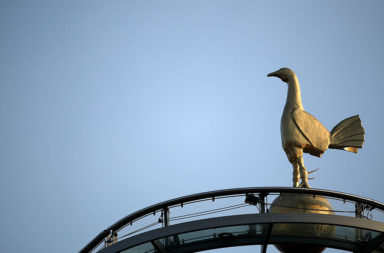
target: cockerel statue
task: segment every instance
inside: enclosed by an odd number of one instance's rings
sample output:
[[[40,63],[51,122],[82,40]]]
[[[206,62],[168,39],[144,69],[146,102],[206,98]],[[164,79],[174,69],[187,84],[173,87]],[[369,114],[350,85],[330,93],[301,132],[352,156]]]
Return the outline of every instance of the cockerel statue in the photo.
[[[293,167],[293,187],[297,187],[310,188],[308,181],[308,173],[304,165],[303,157],[303,153],[308,153],[314,156],[320,157],[328,148],[333,149],[339,149],[351,152],[357,153],[359,148],[363,146],[365,132],[358,114],[354,116],[345,119],[336,125],[330,132],[313,116],[304,110],[301,99],[301,92],[297,76],[290,68],[282,68],[277,71],[271,73],[266,76],[270,77],[272,76],[280,78],[284,82],[288,84],[288,91],[287,98],[281,120],[281,132],[282,146],[289,160]]]

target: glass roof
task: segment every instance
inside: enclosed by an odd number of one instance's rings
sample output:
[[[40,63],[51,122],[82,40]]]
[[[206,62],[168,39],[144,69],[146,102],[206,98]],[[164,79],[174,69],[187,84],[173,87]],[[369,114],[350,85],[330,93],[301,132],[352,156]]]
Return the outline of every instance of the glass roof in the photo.
[[[223,247],[263,244],[266,237],[264,233],[267,229],[268,224],[253,224],[249,225],[231,226],[207,229],[170,236],[144,243],[122,251],[121,253],[139,253],[162,252],[163,248],[170,252],[193,252]],[[380,232],[364,229],[342,226],[322,224],[275,223],[272,227],[271,232],[268,238],[268,243],[272,244],[285,243],[293,243],[320,244],[332,248],[336,248],[348,250],[354,250],[380,235]]]

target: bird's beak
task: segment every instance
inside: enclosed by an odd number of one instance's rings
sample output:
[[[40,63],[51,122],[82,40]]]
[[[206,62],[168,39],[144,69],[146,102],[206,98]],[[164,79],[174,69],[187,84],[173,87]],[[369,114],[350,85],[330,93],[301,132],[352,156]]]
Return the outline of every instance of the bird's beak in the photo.
[[[273,76],[278,77],[277,72],[279,71],[274,71],[276,72],[272,72],[267,75],[267,77],[272,77]]]

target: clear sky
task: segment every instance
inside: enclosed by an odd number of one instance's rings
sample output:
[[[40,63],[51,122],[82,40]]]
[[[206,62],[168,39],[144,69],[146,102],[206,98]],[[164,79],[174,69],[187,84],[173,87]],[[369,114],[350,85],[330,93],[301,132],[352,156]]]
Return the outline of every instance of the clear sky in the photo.
[[[86,1],[0,0],[0,201],[0,252],[76,252],[101,231],[124,216],[144,207],[173,198],[205,191],[239,187],[291,186],[291,167],[281,147],[280,134],[280,119],[286,98],[287,86],[276,78],[267,78],[266,74],[282,67],[291,67],[297,74],[301,85],[304,108],[330,129],[345,117],[360,114],[366,133],[366,143],[357,155],[348,152],[328,150],[321,159],[306,155],[304,159],[309,170],[320,168],[311,187],[347,192],[384,202],[382,148],[384,141],[383,116],[384,22],[384,1],[329,0],[325,1],[240,1],[236,0],[152,1]]]

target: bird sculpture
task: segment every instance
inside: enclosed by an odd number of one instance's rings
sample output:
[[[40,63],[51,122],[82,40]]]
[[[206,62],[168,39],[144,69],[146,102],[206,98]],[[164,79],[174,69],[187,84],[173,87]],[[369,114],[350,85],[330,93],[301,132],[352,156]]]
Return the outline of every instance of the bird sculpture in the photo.
[[[297,187],[310,188],[308,181],[308,173],[304,165],[303,157],[303,153],[308,153],[314,156],[320,157],[328,148],[335,149],[339,149],[351,152],[357,153],[359,148],[363,146],[365,132],[358,114],[354,116],[345,119],[336,125],[330,132],[313,116],[304,110],[301,99],[301,92],[297,76],[290,68],[282,68],[267,75],[269,77],[273,76],[279,78],[284,82],[288,84],[288,91],[286,103],[283,112],[281,120],[281,132],[282,146],[286,154],[289,161],[293,167],[293,187]],[[301,177],[301,183],[298,182]]]

